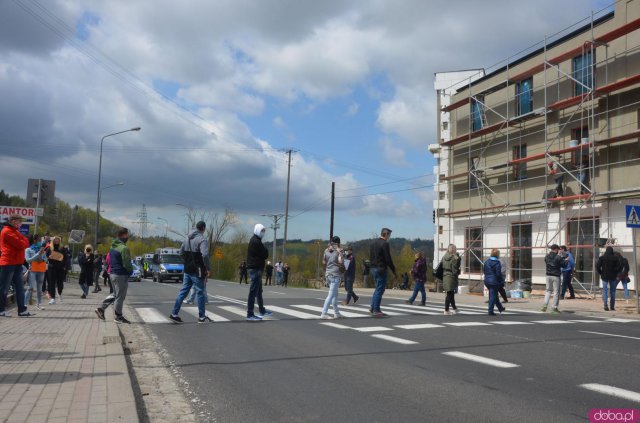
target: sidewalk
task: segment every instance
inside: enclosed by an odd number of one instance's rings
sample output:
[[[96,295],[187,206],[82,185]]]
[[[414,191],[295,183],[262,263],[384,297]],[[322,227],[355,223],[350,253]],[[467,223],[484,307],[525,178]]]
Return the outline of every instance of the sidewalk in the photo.
[[[627,304],[621,291],[616,294],[616,311],[604,311],[602,299],[599,295],[597,300],[582,298],[578,294],[576,299],[570,300],[560,300],[559,308],[561,312],[582,314],[596,316],[640,319],[640,314],[636,314],[635,292],[630,292],[630,300]],[[504,306],[532,311],[539,311],[542,306],[545,292],[541,290],[534,290],[529,298],[517,299],[509,298],[509,302]],[[456,303],[477,306],[488,306],[485,302],[489,298],[476,294],[465,293],[456,295]],[[385,299],[406,300],[411,296],[412,290],[387,289],[383,297],[382,308],[384,309]],[[445,293],[427,292],[427,301],[442,304],[444,309]],[[357,288],[353,290],[359,295],[363,294],[371,296],[374,288]],[[340,300],[344,299],[344,288],[340,288],[339,295]],[[416,302],[421,299],[419,293]]]
[[[66,422],[138,422],[138,416],[132,387],[117,326],[112,320],[112,310],[107,310],[107,321],[103,322],[97,318],[93,310],[108,293],[108,289],[96,294],[91,293],[88,299],[80,299],[81,291],[77,282],[73,280],[65,285],[62,304],[44,305],[45,311],[36,310],[34,305],[27,309],[36,316],[25,318],[17,317],[16,307],[8,310],[13,317],[0,319],[0,330],[2,334],[2,346],[0,350],[0,422],[45,422],[49,423]]]

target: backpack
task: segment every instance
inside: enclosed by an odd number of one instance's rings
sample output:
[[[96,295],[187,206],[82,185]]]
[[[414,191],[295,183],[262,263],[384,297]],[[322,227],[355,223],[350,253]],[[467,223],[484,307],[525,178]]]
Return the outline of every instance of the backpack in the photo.
[[[442,280],[444,271],[442,262],[441,260],[437,267],[433,272],[433,276],[437,279],[438,279]]]

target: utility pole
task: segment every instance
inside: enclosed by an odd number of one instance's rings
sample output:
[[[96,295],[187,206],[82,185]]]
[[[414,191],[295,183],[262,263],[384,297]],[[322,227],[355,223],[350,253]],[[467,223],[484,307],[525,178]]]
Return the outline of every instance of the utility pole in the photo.
[[[283,244],[282,255],[282,261],[284,262],[286,258],[286,243],[287,239],[288,219],[289,198],[290,184],[291,157],[293,150],[289,148],[286,152],[287,152],[288,156],[288,163],[287,184],[286,193],[285,210],[284,219],[285,217],[284,230]]]
[[[38,229],[39,221],[37,213],[40,206],[41,195],[42,183],[42,179],[38,179],[38,188],[36,206],[36,214],[34,217],[34,234],[38,234]]]
[[[271,227],[274,231],[273,246],[273,264],[275,265],[277,256],[276,251],[277,230],[279,227],[278,220],[284,216],[283,214],[262,214],[262,216],[271,217],[273,218],[273,224],[271,224],[270,229]]]
[[[335,194],[335,182],[332,182],[331,197],[331,201],[330,222],[330,231],[329,240],[331,243],[332,237],[333,239],[334,223],[334,214]]]

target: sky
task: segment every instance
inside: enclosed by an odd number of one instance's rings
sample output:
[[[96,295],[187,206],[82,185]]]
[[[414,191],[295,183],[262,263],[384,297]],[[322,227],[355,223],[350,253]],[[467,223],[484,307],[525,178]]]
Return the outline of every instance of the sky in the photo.
[[[288,239],[328,239],[332,181],[336,184],[334,233],[348,241],[376,236],[382,227],[392,228],[394,237],[433,238],[432,208],[435,161],[426,148],[437,140],[434,72],[491,67],[609,5],[611,1],[593,0],[482,1],[468,0],[321,0],[222,0],[154,1],[4,0],[0,6],[0,189],[25,197],[28,178],[55,179],[57,198],[95,210],[100,142],[103,136],[139,126],[142,130],[106,137],[103,150],[102,187],[124,183],[102,191],[102,215],[139,233],[138,214],[145,204],[149,233],[163,235],[166,218],[170,231],[185,232],[185,206],[201,211],[231,210],[239,217],[234,231],[251,232],[255,222],[269,227],[273,219],[262,215],[284,214],[288,166],[286,151],[291,150]]]

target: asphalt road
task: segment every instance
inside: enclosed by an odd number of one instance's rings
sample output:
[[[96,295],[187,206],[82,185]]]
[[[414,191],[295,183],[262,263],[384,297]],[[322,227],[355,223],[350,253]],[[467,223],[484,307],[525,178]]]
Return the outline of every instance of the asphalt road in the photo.
[[[186,324],[173,324],[167,320],[180,284],[159,284],[146,280],[130,284],[127,302],[139,315],[129,317],[153,333],[168,355],[196,409],[204,415],[203,420],[227,422],[327,422],[451,421],[456,422],[586,422],[591,408],[640,408],[640,322],[580,316],[570,313],[552,315],[507,308],[508,315],[486,316],[483,309],[465,306],[462,296],[457,307],[467,313],[443,317],[441,304],[428,304],[427,309],[406,307],[399,300],[383,299],[382,310],[398,314],[380,320],[367,316],[368,297],[361,297],[362,306],[347,310],[355,315],[340,320],[318,321],[319,311],[309,307],[322,307],[325,291],[265,286],[265,305],[274,311],[274,319],[257,323],[246,322],[243,317],[248,286],[210,280],[208,311],[214,313],[214,323],[196,324],[196,307],[185,305],[180,314]]]

